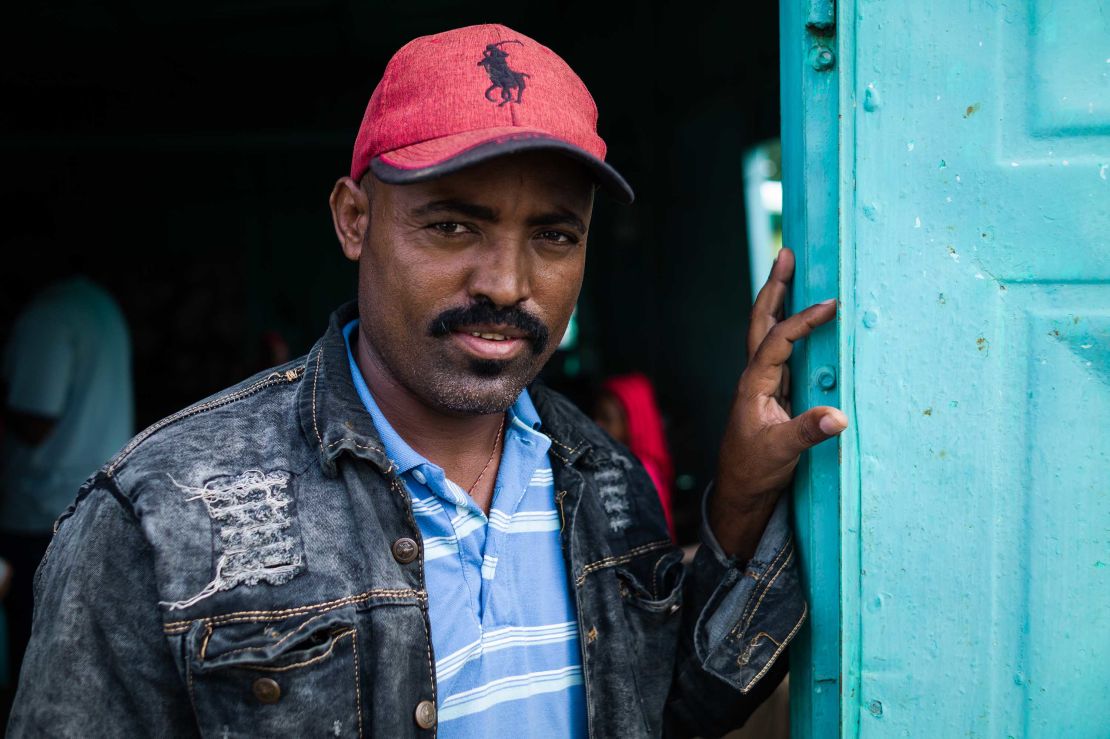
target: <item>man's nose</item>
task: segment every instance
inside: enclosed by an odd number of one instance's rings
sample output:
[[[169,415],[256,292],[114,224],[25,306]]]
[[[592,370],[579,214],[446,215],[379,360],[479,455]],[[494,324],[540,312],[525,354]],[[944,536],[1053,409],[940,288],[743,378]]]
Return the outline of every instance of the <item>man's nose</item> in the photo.
[[[474,299],[485,298],[501,308],[516,305],[531,297],[531,278],[532,256],[527,242],[514,238],[502,238],[488,244],[481,250],[471,271],[469,286],[470,297]]]

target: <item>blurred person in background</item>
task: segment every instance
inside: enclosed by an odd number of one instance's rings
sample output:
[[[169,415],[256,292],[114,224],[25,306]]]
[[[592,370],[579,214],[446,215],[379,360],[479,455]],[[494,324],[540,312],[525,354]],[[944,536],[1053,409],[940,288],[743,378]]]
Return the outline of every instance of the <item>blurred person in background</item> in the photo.
[[[10,674],[16,676],[31,632],[34,573],[50,542],[54,520],[72,503],[78,487],[109,457],[119,450],[133,433],[133,408],[130,340],[126,322],[115,300],[105,289],[85,276],[73,275],[54,283],[35,296],[17,317],[4,350],[2,367],[3,401],[2,459],[0,470],[0,556],[11,565],[10,592],[4,603],[8,622]],[[6,719],[8,700],[0,707]]]
[[[625,445],[643,465],[657,490],[672,540],[676,539],[672,508],[674,468],[665,437],[663,420],[650,379],[641,373],[631,373],[610,378],[604,382],[594,410],[594,420],[615,439]]]

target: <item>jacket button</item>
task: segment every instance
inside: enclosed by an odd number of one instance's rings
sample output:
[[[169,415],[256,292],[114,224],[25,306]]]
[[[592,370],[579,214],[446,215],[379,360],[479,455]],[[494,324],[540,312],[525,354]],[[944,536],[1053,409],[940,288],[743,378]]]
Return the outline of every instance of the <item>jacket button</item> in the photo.
[[[264,704],[273,704],[278,702],[281,696],[281,689],[278,683],[274,680],[270,678],[260,678],[255,680],[252,686],[252,691],[257,700]]]
[[[418,547],[415,541],[410,538],[404,537],[395,541],[392,546],[392,553],[396,561],[402,564],[406,564],[410,563],[416,559],[418,552]]]
[[[418,726],[423,729],[432,729],[436,723],[436,708],[433,702],[426,700],[417,704],[415,711],[415,720]]]

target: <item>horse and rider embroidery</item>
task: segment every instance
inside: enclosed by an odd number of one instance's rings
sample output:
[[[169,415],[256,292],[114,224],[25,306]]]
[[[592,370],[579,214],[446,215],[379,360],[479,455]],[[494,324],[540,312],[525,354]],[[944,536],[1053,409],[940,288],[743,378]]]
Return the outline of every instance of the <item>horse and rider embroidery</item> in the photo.
[[[525,87],[525,79],[531,75],[510,68],[507,61],[509,54],[500,47],[506,44],[524,44],[514,39],[487,45],[483,53],[483,58],[478,62],[478,66],[484,66],[492,84],[485,92],[485,97],[491,102],[499,102],[490,94],[500,87],[500,100],[498,108],[510,102],[521,103],[521,97]],[[516,89],[516,97],[513,101],[513,89]]]

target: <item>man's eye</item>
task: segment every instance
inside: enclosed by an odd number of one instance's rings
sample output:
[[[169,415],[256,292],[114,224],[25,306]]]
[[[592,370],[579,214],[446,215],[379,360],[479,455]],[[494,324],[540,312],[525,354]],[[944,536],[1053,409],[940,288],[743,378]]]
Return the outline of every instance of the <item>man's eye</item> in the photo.
[[[554,243],[566,245],[576,244],[579,240],[568,233],[559,231],[545,231],[538,234],[538,238]]]
[[[447,235],[457,235],[466,233],[467,229],[462,224],[455,222],[442,222],[433,224],[431,226],[434,230]]]

